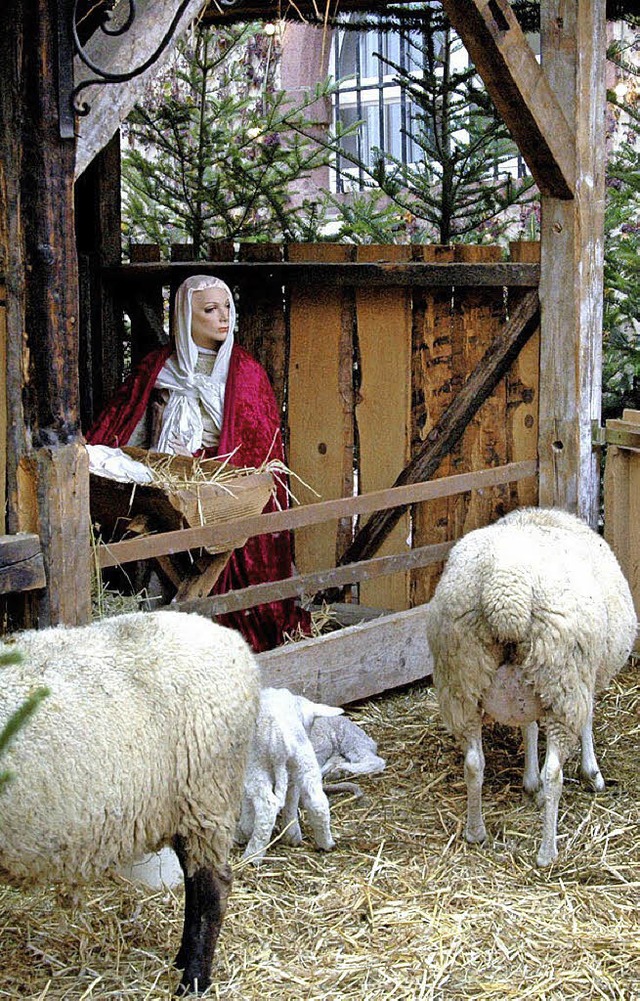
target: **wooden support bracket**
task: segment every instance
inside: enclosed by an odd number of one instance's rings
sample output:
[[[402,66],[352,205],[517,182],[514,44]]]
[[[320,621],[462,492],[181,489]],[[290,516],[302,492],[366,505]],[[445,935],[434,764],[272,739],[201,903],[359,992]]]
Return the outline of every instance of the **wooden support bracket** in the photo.
[[[442,5],[452,24],[464,43],[496,106],[516,142],[542,193],[563,199],[574,198],[576,180],[575,163],[575,135],[567,121],[561,105],[528,43],[507,0],[442,0]]]

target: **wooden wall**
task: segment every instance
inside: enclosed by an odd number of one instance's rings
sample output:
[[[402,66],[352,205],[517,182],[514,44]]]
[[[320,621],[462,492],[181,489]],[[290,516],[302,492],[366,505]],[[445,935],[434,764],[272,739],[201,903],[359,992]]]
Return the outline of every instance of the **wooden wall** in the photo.
[[[239,322],[236,339],[266,366],[283,409],[289,467],[311,490],[292,478],[292,491],[303,504],[388,488],[433,432],[459,390],[484,355],[525,290],[498,286],[351,286],[347,283],[300,283],[285,287],[246,281],[237,286]],[[534,335],[500,384],[476,414],[461,439],[435,472],[437,477],[489,468],[537,456],[539,337]],[[532,479],[416,506],[403,516],[377,555],[406,553],[410,548],[453,539],[521,504],[537,502],[536,480]],[[391,262],[414,261],[489,265],[502,260],[501,248],[490,247],[296,245],[254,245],[241,248],[240,260],[281,261],[284,252],[288,262]],[[359,588],[360,604],[398,612],[429,599],[441,570],[439,565],[364,581]],[[357,526],[350,518],[295,530],[295,562],[301,574],[334,567],[353,539]],[[514,244],[511,261],[534,264],[539,258],[538,244]],[[132,314],[132,356],[137,358],[138,323]],[[188,260],[189,248],[175,250],[173,260]],[[140,337],[148,337],[148,327],[140,326]]]

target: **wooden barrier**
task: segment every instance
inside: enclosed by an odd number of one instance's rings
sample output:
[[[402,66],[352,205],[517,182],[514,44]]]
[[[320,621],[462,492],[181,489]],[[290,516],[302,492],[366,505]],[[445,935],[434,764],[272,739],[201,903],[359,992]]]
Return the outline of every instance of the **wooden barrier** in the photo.
[[[607,446],[604,481],[604,518],[605,538],[611,546],[629,583],[638,617],[640,618],[640,411],[625,409],[621,420],[610,420],[606,422],[605,437]],[[640,655],[640,637],[636,643],[635,652]]]
[[[353,246],[300,244],[282,248],[276,245],[242,246],[236,261],[231,246],[215,250],[216,262],[189,262],[190,247],[172,248],[172,264],[153,263],[154,251],[132,252],[132,265],[104,271],[107,282],[114,277],[128,298],[136,290],[144,299],[164,284],[171,291],[194,270],[221,275],[235,290],[238,306],[237,340],[265,365],[283,410],[289,466],[316,494],[292,480],[293,491],[304,506],[341,499],[388,488],[432,439],[460,390],[488,364],[493,346],[535,284],[539,273],[537,245],[518,245],[506,263],[498,247]],[[537,460],[538,346],[534,343],[493,385],[464,431],[456,426],[451,442],[428,475],[429,479]],[[536,475],[424,504],[419,502],[405,512],[374,554],[379,559],[450,541],[524,502],[536,503]],[[362,511],[301,525],[295,529],[295,559],[298,572],[315,580],[342,562],[355,562],[347,552],[361,526]],[[343,593],[365,605],[397,611],[429,599],[443,565],[413,563],[395,572],[366,579]],[[137,339],[148,339],[148,324],[131,316],[132,356],[138,357]]]

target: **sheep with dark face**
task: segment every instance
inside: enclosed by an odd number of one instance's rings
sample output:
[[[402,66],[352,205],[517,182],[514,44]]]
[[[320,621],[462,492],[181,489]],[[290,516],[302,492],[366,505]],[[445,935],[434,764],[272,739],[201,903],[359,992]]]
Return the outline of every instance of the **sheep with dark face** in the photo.
[[[0,643],[0,655],[14,643],[23,654],[22,663],[0,666],[0,728],[33,689],[45,686],[50,694],[13,741],[3,762],[13,775],[0,802],[0,879],[18,885],[47,880],[75,884],[165,845],[172,845],[183,869],[185,888],[184,928],[176,965],[183,970],[180,992],[205,989],[209,983],[212,958],[232,880],[228,859],[241,802],[245,765],[258,707],[259,671],[254,657],[241,635],[194,614],[160,611],[125,615],[77,628],[56,628],[24,632]]]
[[[534,792],[540,780],[535,739],[539,720],[547,730],[547,751],[541,779],[544,808],[543,836],[537,859],[539,866],[549,865],[557,856],[556,831],[564,761],[582,739],[582,771],[593,788],[603,787],[591,737],[594,693],[605,686],[627,661],[636,634],[637,622],[629,587],[609,546],[579,518],[556,509],[524,509],[515,511],[490,526],[469,533],[453,547],[432,601],[425,608],[427,632],[434,659],[434,680],[444,723],[462,745],[467,793],[466,839],[478,843],[486,838],[481,801],[484,767],[482,724],[485,714],[498,722],[526,728],[525,788]]]

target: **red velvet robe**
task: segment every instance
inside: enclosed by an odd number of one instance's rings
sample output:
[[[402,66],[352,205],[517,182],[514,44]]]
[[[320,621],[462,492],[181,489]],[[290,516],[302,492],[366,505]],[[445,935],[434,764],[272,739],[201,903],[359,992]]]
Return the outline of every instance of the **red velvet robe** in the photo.
[[[230,462],[239,467],[258,467],[267,459],[283,459],[282,437],[275,432],[280,428],[280,415],[274,393],[264,368],[243,349],[235,345],[232,352],[226,387],[223,421],[217,455],[227,455],[239,446]],[[126,445],[148,405],[157,376],[173,349],[169,345],[149,353],[126,381],[86,435],[87,443],[116,447]],[[243,548],[234,552],[214,588],[214,593],[221,593],[253,584],[289,578],[292,572],[291,539],[289,531],[250,538]],[[283,642],[283,632],[292,632],[300,625],[309,632],[309,615],[296,606],[293,598],[219,616],[218,621],[241,632],[256,652],[273,648]],[[264,510],[269,511],[289,506],[285,488],[277,485],[277,502],[272,498]]]

